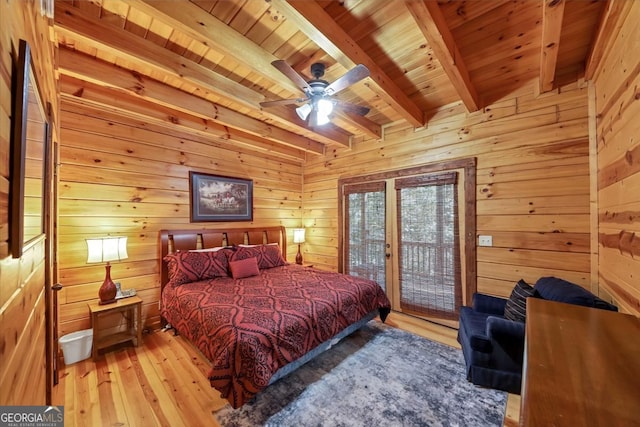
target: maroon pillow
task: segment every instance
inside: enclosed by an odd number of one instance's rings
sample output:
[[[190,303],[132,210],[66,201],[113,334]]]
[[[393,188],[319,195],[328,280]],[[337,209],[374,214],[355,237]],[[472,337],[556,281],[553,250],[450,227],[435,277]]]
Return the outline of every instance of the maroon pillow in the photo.
[[[242,260],[230,261],[229,264],[230,269],[233,279],[239,279],[258,275],[259,273],[257,258],[247,258]]]
[[[176,285],[210,279],[217,277],[229,277],[229,257],[230,249],[222,249],[214,252],[176,252],[165,256],[164,260],[167,264],[169,275],[169,282]]]
[[[258,245],[251,247],[237,247],[235,251],[230,257],[230,261],[242,260],[249,258],[257,258],[257,261],[259,269],[263,269],[286,265],[287,264],[282,256],[278,245]]]

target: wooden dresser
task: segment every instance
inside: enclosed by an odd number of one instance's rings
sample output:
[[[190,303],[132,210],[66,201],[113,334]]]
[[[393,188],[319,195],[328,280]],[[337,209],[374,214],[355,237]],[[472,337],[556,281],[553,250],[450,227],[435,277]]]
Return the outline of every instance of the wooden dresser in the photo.
[[[522,426],[626,426],[640,426],[640,319],[633,316],[614,312],[530,298],[527,302],[527,318],[520,421]]]

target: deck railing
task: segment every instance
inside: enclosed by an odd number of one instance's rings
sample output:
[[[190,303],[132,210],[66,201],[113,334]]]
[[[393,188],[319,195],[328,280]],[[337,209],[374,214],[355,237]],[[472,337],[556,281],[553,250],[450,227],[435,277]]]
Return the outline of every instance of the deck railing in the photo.
[[[455,286],[454,253],[455,247],[453,243],[437,244],[422,242],[405,242],[401,244],[400,275],[401,302],[415,310],[421,308],[432,311],[455,312]],[[385,241],[378,239],[368,239],[360,243],[352,242],[350,246],[349,274],[368,278],[377,282],[386,290],[385,283]]]

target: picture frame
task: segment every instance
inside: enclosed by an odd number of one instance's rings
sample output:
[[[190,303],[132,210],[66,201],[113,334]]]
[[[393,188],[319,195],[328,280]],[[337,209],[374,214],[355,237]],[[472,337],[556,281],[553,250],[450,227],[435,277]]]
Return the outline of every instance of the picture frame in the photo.
[[[247,179],[201,173],[191,171],[189,175],[190,187],[190,222],[253,221],[253,180]]]
[[[45,235],[45,215],[47,164],[49,155],[50,135],[49,117],[36,80],[29,44],[24,40],[20,40],[17,59],[12,74],[12,109],[10,167],[11,177],[9,219],[10,229],[9,244],[12,257],[20,259],[25,248]]]

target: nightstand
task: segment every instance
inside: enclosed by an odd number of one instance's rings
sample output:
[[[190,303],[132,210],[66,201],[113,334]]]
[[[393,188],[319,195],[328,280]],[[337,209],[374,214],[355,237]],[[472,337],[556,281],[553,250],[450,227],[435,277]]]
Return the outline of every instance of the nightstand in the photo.
[[[128,341],[135,341],[135,345],[138,346],[142,343],[142,329],[141,308],[142,300],[137,296],[123,298],[118,300],[114,303],[101,305],[97,302],[88,304],[91,315],[91,323],[93,330],[93,347],[92,352],[93,360],[96,360],[100,349],[105,348]],[[100,324],[101,318],[113,315],[116,313],[121,313],[127,318],[127,329],[121,332],[111,333],[104,330],[104,326]]]

